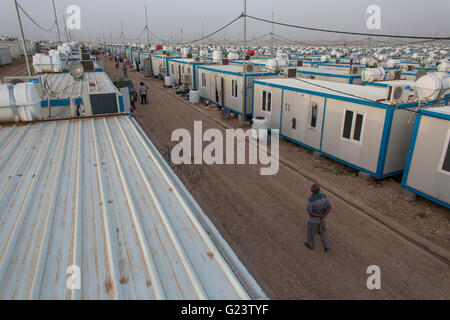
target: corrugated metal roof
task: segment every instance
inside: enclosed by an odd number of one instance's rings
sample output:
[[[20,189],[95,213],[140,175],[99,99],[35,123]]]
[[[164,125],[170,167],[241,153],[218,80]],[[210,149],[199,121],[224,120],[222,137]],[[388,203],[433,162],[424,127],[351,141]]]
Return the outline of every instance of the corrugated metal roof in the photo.
[[[169,167],[133,118],[127,115],[38,122],[21,126],[0,127],[0,299],[196,299],[200,298],[223,299],[267,298]],[[72,265],[80,266],[81,290],[67,288],[68,268]]]
[[[44,89],[44,99],[49,97],[52,99],[61,99],[82,97],[80,96],[84,93],[117,93],[119,92],[105,72],[85,72],[82,80],[76,82],[73,77],[68,73],[41,74],[41,79]]]

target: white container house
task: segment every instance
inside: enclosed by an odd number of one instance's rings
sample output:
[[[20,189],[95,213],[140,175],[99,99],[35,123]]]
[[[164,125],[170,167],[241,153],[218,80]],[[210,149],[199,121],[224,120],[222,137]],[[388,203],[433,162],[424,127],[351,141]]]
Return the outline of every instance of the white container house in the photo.
[[[417,114],[406,163],[402,182],[402,186],[406,189],[450,209],[450,106],[420,110]]]
[[[248,68],[244,80],[243,71],[243,67],[238,65],[211,65],[209,66],[199,66],[198,71],[197,80],[201,98],[215,103],[222,107],[240,115],[250,116],[252,113],[251,107],[252,95],[252,84],[254,80],[267,77],[274,77],[278,73],[261,71],[252,65],[246,65]],[[244,83],[246,83],[246,90],[244,90]]]
[[[168,60],[168,71],[174,82],[174,83],[178,83],[179,81],[183,84],[189,89],[197,89],[198,87],[197,77],[198,71],[198,67],[200,66],[213,64],[213,61],[198,60],[190,58],[178,58]]]
[[[159,73],[160,74],[164,76],[168,76],[169,75],[168,64],[169,60],[173,58],[179,58],[176,56],[169,55],[155,54],[151,54],[151,64],[153,73],[156,77]]]
[[[294,142],[377,178],[382,178],[402,173],[404,167],[413,125],[408,123],[411,112],[403,110],[419,106],[416,100],[411,100],[409,90],[401,88],[397,91],[398,99],[390,101],[389,88],[369,87],[316,80],[304,80],[292,79],[262,79],[254,81],[253,98],[253,117],[264,116],[269,119],[269,129],[278,129],[281,137]],[[422,105],[438,105],[436,101],[422,103]]]

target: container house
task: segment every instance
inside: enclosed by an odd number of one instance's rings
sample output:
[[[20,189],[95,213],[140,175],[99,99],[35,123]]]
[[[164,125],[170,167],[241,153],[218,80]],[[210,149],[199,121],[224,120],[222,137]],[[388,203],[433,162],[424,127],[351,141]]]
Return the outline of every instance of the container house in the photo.
[[[382,178],[402,173],[404,167],[413,125],[409,123],[410,112],[404,109],[417,108],[418,102],[410,97],[410,92],[401,86],[386,88],[353,85],[317,80],[287,79],[259,79],[254,81],[253,98],[253,117],[264,116],[268,119],[268,128],[279,130],[280,136],[377,178]],[[438,105],[444,101],[422,102],[422,105]]]
[[[419,110],[416,117],[402,181],[402,186],[406,189],[450,209],[450,107],[446,106]]]
[[[245,79],[243,73],[243,67],[238,65],[221,65],[199,66],[197,77],[198,88],[201,98],[212,102],[237,114],[248,116],[252,114],[251,106],[252,96],[252,84],[255,79],[274,77],[278,73],[271,72],[267,72],[266,69],[259,70],[258,67],[248,64]]]

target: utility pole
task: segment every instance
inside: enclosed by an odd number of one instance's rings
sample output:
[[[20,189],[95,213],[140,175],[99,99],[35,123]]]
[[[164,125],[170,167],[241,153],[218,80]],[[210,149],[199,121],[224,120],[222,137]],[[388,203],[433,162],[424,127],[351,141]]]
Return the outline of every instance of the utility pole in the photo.
[[[23,30],[19,12],[18,10],[17,1],[15,0],[13,0],[15,8],[18,21],[18,23],[20,31],[23,47],[26,63],[28,74],[30,76],[32,75],[30,67],[28,54],[25,40]]]
[[[147,8],[145,4],[145,10],[146,22],[146,26],[147,42],[147,49],[150,48],[149,32],[148,23],[148,21]]]
[[[272,10],[272,20],[271,31],[271,35],[270,52],[270,58],[274,57],[273,56],[273,43],[274,27],[274,23],[273,25],[274,18],[274,14]]]
[[[65,17],[63,13],[63,18],[65,30],[66,41],[70,41],[68,35],[67,31],[67,27]]]
[[[244,89],[244,108],[242,116],[240,118],[241,123],[245,121],[246,115],[246,94],[247,88],[246,69],[247,65],[246,64],[246,58],[247,54],[246,49],[246,26],[246,0],[243,0],[243,52],[244,56],[243,65],[243,69]]]
[[[123,20],[121,17],[121,36],[120,36],[122,41],[122,45],[124,45],[125,39],[125,37],[123,29]]]
[[[57,29],[59,45],[63,44],[62,43],[61,40],[59,27],[57,17],[55,5],[54,0],[52,0],[53,8],[54,12],[55,22]]]

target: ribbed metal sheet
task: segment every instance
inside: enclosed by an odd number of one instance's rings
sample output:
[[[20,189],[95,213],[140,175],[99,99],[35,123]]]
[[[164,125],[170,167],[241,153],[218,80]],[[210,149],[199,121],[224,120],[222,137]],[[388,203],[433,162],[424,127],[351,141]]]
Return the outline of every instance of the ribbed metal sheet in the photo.
[[[230,299],[267,298],[206,217],[193,199],[134,120],[127,115],[95,118],[39,122],[22,126],[0,127],[0,299]],[[80,266],[81,273],[81,290],[67,288],[68,268],[72,265]]]
[[[73,77],[68,73],[63,73],[45,74],[41,75],[41,81],[43,85],[44,94],[43,98],[60,99],[81,97],[83,93],[87,94],[96,93],[117,93],[119,92],[105,72],[85,72],[83,78],[81,81],[75,81]]]

